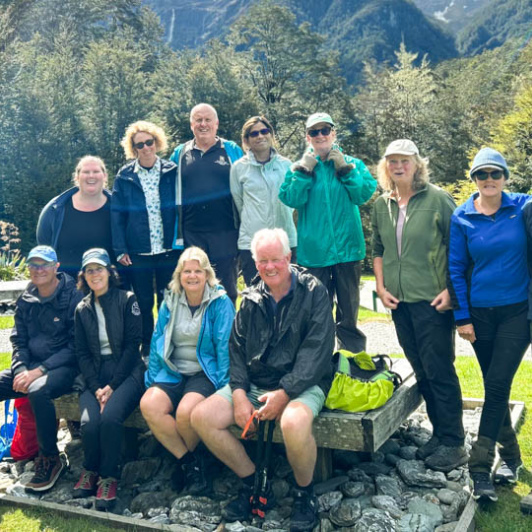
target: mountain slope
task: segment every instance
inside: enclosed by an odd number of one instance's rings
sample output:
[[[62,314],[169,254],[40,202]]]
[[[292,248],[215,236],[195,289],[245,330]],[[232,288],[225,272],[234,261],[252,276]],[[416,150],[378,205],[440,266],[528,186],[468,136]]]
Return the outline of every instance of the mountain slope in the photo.
[[[359,79],[364,61],[374,60],[378,62],[395,60],[394,53],[403,41],[409,51],[418,52],[421,58],[425,53],[435,63],[457,55],[453,37],[447,33],[435,22],[427,19],[411,0],[286,0],[278,2],[293,11],[299,23],[309,22],[313,30],[327,37],[325,47],[339,52],[342,69],[348,81],[355,82]],[[197,47],[215,37],[224,37],[230,26],[255,0],[145,0],[159,15],[165,30],[165,36],[173,48]]]

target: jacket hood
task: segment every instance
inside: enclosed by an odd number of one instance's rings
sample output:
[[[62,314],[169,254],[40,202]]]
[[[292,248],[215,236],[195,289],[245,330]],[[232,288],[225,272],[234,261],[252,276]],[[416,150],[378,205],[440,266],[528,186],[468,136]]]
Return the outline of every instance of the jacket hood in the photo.
[[[217,285],[213,287],[206,283],[204,292],[202,302],[208,301],[208,306],[213,301],[226,295],[226,292],[222,285]],[[166,304],[168,309],[172,309],[178,304],[181,297],[184,296],[184,291],[178,294],[168,289],[164,293],[164,301]]]
[[[48,303],[57,299],[60,304],[62,298],[60,297],[65,291],[69,292],[76,289],[76,283],[72,277],[63,272],[58,272],[56,276],[59,281],[57,288],[47,301]],[[38,294],[38,289],[34,284],[30,282],[21,297],[25,302],[33,304],[34,303],[41,303],[41,300]]]
[[[52,208],[56,208],[64,206],[72,197],[75,194],[79,191],[79,187],[74,186],[60,194],[52,200],[51,199],[51,204]],[[111,198],[111,192],[107,189],[104,188],[103,191],[104,195],[109,199]]]

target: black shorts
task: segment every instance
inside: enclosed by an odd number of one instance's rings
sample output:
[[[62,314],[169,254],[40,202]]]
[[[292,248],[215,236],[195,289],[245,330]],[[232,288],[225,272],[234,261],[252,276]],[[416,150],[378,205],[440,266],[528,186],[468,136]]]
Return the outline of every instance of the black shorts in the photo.
[[[178,405],[183,396],[188,393],[193,392],[201,394],[206,398],[213,394],[216,390],[213,384],[205,374],[203,371],[202,371],[190,376],[186,376],[182,375],[182,380],[178,383],[161,383],[155,382],[152,386],[158,387],[166,393],[170,399],[174,407],[174,411],[177,410]]]

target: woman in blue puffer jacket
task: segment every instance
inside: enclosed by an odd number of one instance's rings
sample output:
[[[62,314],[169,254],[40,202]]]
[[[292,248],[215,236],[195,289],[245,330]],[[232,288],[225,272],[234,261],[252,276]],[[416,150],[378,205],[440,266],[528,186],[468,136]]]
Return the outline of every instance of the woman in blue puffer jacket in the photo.
[[[198,247],[190,247],[184,251],[179,260],[159,312],[157,324],[151,343],[149,366],[145,376],[145,383],[148,388],[141,401],[141,411],[153,434],[179,461],[172,478],[173,489],[179,491],[186,485],[190,494],[199,494],[207,488],[203,453],[196,449],[200,439],[190,425],[190,415],[195,406],[227,383],[229,379],[229,360],[228,343],[235,312],[232,302],[219,284],[206,253]]]

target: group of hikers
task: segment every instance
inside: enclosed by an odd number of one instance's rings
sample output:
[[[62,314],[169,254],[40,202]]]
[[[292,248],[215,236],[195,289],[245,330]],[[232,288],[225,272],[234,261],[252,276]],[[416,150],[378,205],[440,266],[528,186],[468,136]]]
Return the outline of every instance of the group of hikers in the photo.
[[[295,164],[280,154],[272,125],[264,115],[250,118],[242,127],[242,146],[219,137],[217,112],[205,102],[192,108],[190,120],[193,139],[177,147],[168,161],[158,156],[168,148],[163,129],[144,120],[130,124],[121,143],[128,163],[119,170],[110,193],[104,161],[88,155],[79,161],[74,174],[74,187],[51,200],[43,209],[37,226],[37,244],[26,257],[31,280],[16,304],[12,366],[0,374],[0,399],[28,396],[35,414],[39,449],[34,475],[25,489],[41,492],[52,488],[65,467],[58,451],[54,399],[75,389],[79,392],[84,460],[82,473],[73,490],[76,497],[95,495],[95,508],[108,511],[116,500],[120,467],[120,441],[124,421],[138,405],[154,437],[177,459],[171,487],[196,495],[208,492],[207,449],[243,480],[237,496],[222,511],[226,521],[246,520],[252,512],[255,465],[229,427],[235,424],[243,428],[252,418],[278,421],[295,481],[291,531],[310,531],[318,522],[318,505],[313,483],[317,451],[312,432],[313,420],[323,407],[334,373],[333,350],[365,351],[366,337],[357,327],[361,266],[366,250],[359,207],[373,196],[378,184],[362,161],[345,154],[337,143],[335,121],[326,113],[314,113],[305,122],[306,151]],[[400,345],[413,368],[433,429],[432,438],[416,452],[429,468],[446,473],[468,463],[475,497],[497,501],[494,483],[516,483],[522,460],[508,405],[512,381],[530,341],[528,293],[527,237],[532,237],[532,216],[529,195],[503,192],[510,171],[501,153],[485,147],[476,154],[469,175],[479,190],[458,209],[449,194],[429,182],[428,162],[410,139],[391,141],[378,165],[377,176],[382,192],[372,207],[373,259],[377,295],[391,312]],[[468,455],[464,446],[461,391],[454,365],[454,331],[472,343],[484,377],[485,400],[476,441]],[[238,272],[246,284],[236,313]],[[503,462],[492,475],[496,446]],[[275,502],[270,484],[266,484],[268,506]],[[156,294],[158,310],[156,325],[152,315]]]

